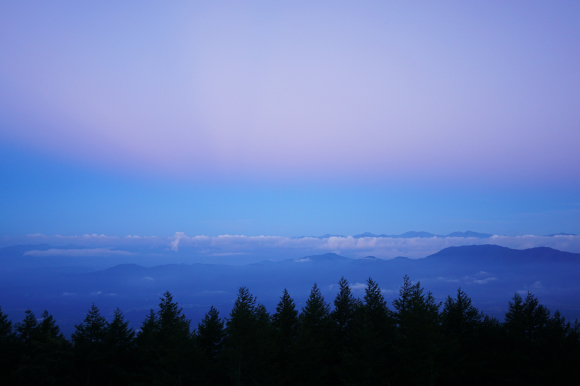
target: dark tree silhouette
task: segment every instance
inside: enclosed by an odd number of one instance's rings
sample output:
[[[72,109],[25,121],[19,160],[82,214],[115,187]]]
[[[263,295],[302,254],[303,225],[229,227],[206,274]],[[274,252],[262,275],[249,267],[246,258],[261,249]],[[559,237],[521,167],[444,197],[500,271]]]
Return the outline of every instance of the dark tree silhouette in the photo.
[[[40,324],[31,310],[26,310],[24,321],[16,326],[20,346],[23,351],[19,367],[16,373],[17,383],[23,384],[59,385],[69,383],[72,370],[70,366],[70,345],[61,332],[54,319],[46,310],[42,313]]]
[[[97,377],[96,383],[99,383],[99,379],[102,375],[104,370],[104,363],[106,354],[104,341],[107,324],[106,319],[101,315],[99,310],[93,303],[87,315],[82,323],[75,326],[75,331],[71,336],[74,347],[76,361],[84,374],[87,386],[91,384],[92,378]]]
[[[159,303],[159,309],[156,314],[152,311],[145,320],[136,340],[138,347],[142,349],[142,360],[140,372],[146,383],[163,384],[175,384],[180,385],[188,380],[192,376],[189,371],[193,356],[193,341],[190,329],[190,322],[183,313],[177,302],[173,302],[173,297],[169,292],[165,292]]]
[[[135,349],[135,333],[133,329],[128,327],[129,323],[125,320],[121,311],[118,307],[114,312],[113,320],[105,326],[104,339],[105,367],[106,365],[110,385],[118,384],[119,385],[128,383],[132,369],[132,359]]]
[[[478,362],[478,341],[477,341],[484,317],[483,313],[472,305],[472,301],[460,287],[455,298],[448,296],[445,302],[441,315],[442,330],[445,341],[444,355],[442,355],[442,364],[446,378],[446,382],[457,385],[473,383],[473,373],[479,373],[482,369]]]
[[[228,378],[225,376],[226,370],[223,365],[223,350],[225,335],[224,322],[219,316],[219,312],[212,306],[198,326],[195,336],[195,340],[198,351],[197,356],[197,364],[196,368],[200,374],[195,379],[197,383],[209,385],[224,384]]]
[[[46,311],[38,319],[31,310],[26,310],[24,320],[14,326],[0,308],[0,384],[5,385],[76,385],[80,384],[137,385],[172,385],[189,384],[212,385],[335,385],[339,384],[366,385],[466,385],[508,384],[513,385],[577,384],[580,377],[580,322],[567,322],[557,310],[553,315],[529,292],[525,298],[516,293],[510,303],[503,323],[484,315],[472,305],[471,299],[459,288],[455,297],[447,297],[441,312],[432,295],[406,277],[397,299],[393,301],[393,311],[389,310],[379,284],[369,277],[362,301],[354,297],[346,280],[342,277],[332,313],[315,283],[300,315],[288,291],[284,291],[272,317],[245,287],[240,288],[229,318],[224,322],[213,305],[194,332],[190,332],[190,322],[168,291],[162,296],[157,312],[151,309],[136,336],[118,308],[109,324],[93,304],[84,320],[76,326],[72,338],[74,346],[64,337],[52,316]]]
[[[413,284],[409,278],[405,275],[403,285],[399,293],[399,298],[393,301],[395,312],[394,316],[398,327],[399,340],[398,344],[399,374],[402,378],[397,382],[402,383],[433,384],[437,376],[438,367],[437,362],[439,357],[442,340],[440,329],[440,318],[439,311],[440,303],[436,303],[433,296],[429,291],[426,295],[419,282]]]
[[[275,368],[278,375],[278,384],[283,385],[295,384],[295,378],[292,368],[296,359],[296,348],[298,325],[298,312],[296,309],[294,301],[291,297],[285,288],[272,318],[274,353],[273,359]]]
[[[227,340],[226,338],[227,355],[232,383],[236,385],[263,383],[268,378],[269,338],[270,334],[269,327],[269,316],[263,306],[258,304],[255,298],[246,287],[241,287],[238,292],[238,296],[226,324]]]
[[[298,352],[299,358],[297,371],[297,375],[299,375],[301,384],[314,384],[319,385],[326,384],[331,379],[332,363],[332,343],[333,331],[330,316],[330,307],[325,301],[316,282],[312,288],[309,296],[299,318],[298,347]]]
[[[18,364],[19,355],[14,355],[18,353],[18,347],[16,343],[16,335],[12,323],[8,318],[7,314],[3,313],[0,306],[0,383],[11,384],[15,381],[12,375],[13,370]]]

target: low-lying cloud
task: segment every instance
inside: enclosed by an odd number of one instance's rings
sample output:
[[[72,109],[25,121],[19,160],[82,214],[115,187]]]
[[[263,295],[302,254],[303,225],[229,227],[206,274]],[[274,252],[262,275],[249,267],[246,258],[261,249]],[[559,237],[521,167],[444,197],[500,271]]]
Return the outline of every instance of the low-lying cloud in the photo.
[[[489,238],[459,237],[405,238],[377,237],[355,238],[351,236],[345,237],[330,237],[321,239],[312,237],[294,238],[275,236],[259,236],[223,235],[215,237],[201,236],[195,236],[189,237],[182,233],[177,233],[169,244],[172,250],[178,251],[179,247],[218,248],[226,253],[247,253],[261,248],[276,249],[292,249],[309,250],[322,253],[331,252],[359,257],[371,255],[381,258],[393,258],[399,256],[414,258],[426,257],[443,249],[454,246],[492,244],[517,249],[525,249],[537,247],[547,247],[570,252],[580,252],[580,236],[558,236],[550,237],[529,235],[523,236],[493,236]]]
[[[101,235],[61,236],[29,235],[21,244],[33,241],[54,245],[64,242],[84,248],[33,250],[25,252],[25,256],[63,256],[86,257],[109,256],[126,256],[137,253],[135,247],[144,251],[155,247],[157,252],[167,255],[188,253],[209,258],[222,259],[227,257],[247,261],[254,259],[268,259],[297,258],[331,252],[354,258],[370,256],[386,259],[402,256],[413,258],[422,258],[449,247],[468,245],[492,244],[517,249],[525,249],[537,247],[549,247],[563,251],[580,253],[580,236],[537,236],[533,235],[513,236],[503,236],[495,235],[488,238],[462,237],[403,238],[391,237],[375,237],[355,238],[351,236],[343,237],[334,236],[325,238],[306,237],[296,238],[277,236],[256,236],[234,235],[207,236],[203,235],[189,236],[182,232],[177,232],[171,237],[145,237],[135,236],[120,237]]]
[[[30,256],[47,257],[58,256],[81,257],[109,256],[125,256],[133,254],[127,251],[119,250],[113,250],[102,248],[94,248],[92,249],[59,249],[37,250],[33,250],[25,252],[23,256]]]

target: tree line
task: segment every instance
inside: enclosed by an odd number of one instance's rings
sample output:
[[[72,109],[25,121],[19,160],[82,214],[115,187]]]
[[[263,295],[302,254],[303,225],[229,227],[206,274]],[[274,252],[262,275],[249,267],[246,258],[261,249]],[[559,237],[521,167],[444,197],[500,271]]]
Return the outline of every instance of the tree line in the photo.
[[[303,308],[299,311],[288,291],[284,290],[274,313],[270,314],[244,286],[240,288],[229,316],[223,319],[213,305],[195,330],[168,291],[160,300],[158,310],[151,310],[137,332],[130,328],[121,311],[117,308],[111,321],[105,320],[94,303],[69,340],[61,333],[52,316],[46,310],[39,319],[28,309],[23,321],[13,325],[0,309],[0,384],[7,385],[339,385],[464,385],[470,384],[553,385],[577,384],[580,377],[580,324],[567,322],[557,310],[553,315],[529,292],[525,298],[516,293],[511,300],[503,322],[483,314],[461,288],[442,303],[436,302],[432,294],[405,276],[398,298],[388,307],[378,283],[368,278],[363,299],[355,298],[346,279],[339,280],[339,290],[331,308],[315,283]]]

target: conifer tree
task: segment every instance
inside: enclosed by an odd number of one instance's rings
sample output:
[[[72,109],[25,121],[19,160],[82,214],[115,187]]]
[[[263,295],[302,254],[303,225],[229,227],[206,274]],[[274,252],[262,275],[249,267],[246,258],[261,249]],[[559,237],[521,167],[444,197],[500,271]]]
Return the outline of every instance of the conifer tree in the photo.
[[[23,323],[17,324],[18,338],[20,340],[23,351],[21,362],[16,375],[20,384],[35,384],[52,385],[68,383],[71,370],[69,357],[70,345],[61,332],[54,319],[47,311],[43,312],[39,323],[32,311],[27,309]]]
[[[224,327],[224,321],[219,317],[219,313],[212,305],[210,309],[203,319],[198,325],[196,338],[196,342],[207,358],[211,360],[217,361],[221,354],[223,346],[223,342],[225,334]]]
[[[445,354],[443,359],[447,378],[445,382],[457,384],[467,384],[473,373],[477,371],[478,365],[475,358],[482,352],[479,342],[477,340],[484,316],[483,313],[473,306],[470,298],[459,287],[456,298],[448,296],[446,300],[441,314],[442,332],[445,338]]]
[[[8,320],[8,315],[2,312],[2,308],[0,306],[0,344],[4,343],[14,338],[14,333],[12,325],[12,321]]]
[[[419,282],[415,284],[405,275],[403,285],[399,292],[399,298],[393,301],[395,311],[394,315],[398,328],[399,339],[398,343],[400,375],[405,379],[418,384],[426,383],[433,384],[437,376],[438,360],[442,337],[440,329],[440,318],[439,311],[440,303],[436,303],[433,295],[429,292],[425,294]]]
[[[198,326],[195,337],[196,346],[198,350],[198,376],[196,379],[197,383],[209,385],[216,384],[223,384],[227,378],[224,379],[223,356],[223,348],[225,336],[224,321],[219,317],[219,313],[212,305],[210,309]]]
[[[110,385],[117,384],[125,384],[129,383],[130,375],[132,368],[132,356],[134,353],[134,343],[135,333],[133,329],[128,327],[129,323],[125,320],[121,311],[118,307],[114,312],[113,320],[106,326],[104,335],[105,357],[105,364],[107,368],[108,376]]]
[[[342,341],[346,341],[352,329],[354,321],[355,311],[359,305],[357,300],[353,295],[348,282],[343,276],[339,282],[339,292],[334,301],[334,309],[331,314],[332,319],[334,323],[338,339]],[[340,343],[344,344],[347,342],[342,342]]]
[[[226,338],[227,354],[232,384],[238,385],[258,383],[264,383],[268,376],[267,374],[268,366],[267,362],[269,354],[268,339],[270,335],[269,326],[269,316],[264,307],[258,304],[256,299],[246,287],[241,287],[238,292],[238,296],[226,324],[227,340]]]
[[[301,376],[300,383],[305,384],[316,384],[320,385],[329,383],[332,376],[332,346],[333,330],[330,317],[330,306],[325,301],[317,284],[315,283],[312,288],[309,296],[299,318],[298,347],[299,362],[298,363],[298,374]]]
[[[17,323],[16,328],[17,336],[18,340],[26,346],[30,345],[32,341],[37,330],[38,322],[33,312],[29,309],[25,311],[25,319],[21,322]]]
[[[159,309],[157,313],[156,348],[159,352],[160,375],[166,380],[176,382],[179,386],[190,375],[187,371],[193,354],[192,349],[192,337],[190,329],[190,322],[185,316],[181,308],[179,308],[177,302],[173,302],[173,297],[169,292],[165,292],[163,296],[160,300]]]
[[[294,301],[286,289],[284,289],[283,293],[272,317],[273,335],[273,343],[275,348],[274,357],[275,369],[279,376],[278,383],[282,385],[287,384],[294,384],[294,378],[291,369],[295,360],[296,350],[296,343],[298,323],[298,311],[296,310]]]
[[[509,374],[511,380],[516,383],[524,382],[528,383],[542,378],[542,374],[538,369],[542,368],[543,360],[541,355],[543,342],[547,331],[550,318],[548,309],[540,304],[536,297],[528,291],[525,300],[517,293],[514,295],[513,300],[509,302],[508,310],[505,316],[504,328],[507,334],[506,347],[506,352],[509,353],[507,358],[511,363]]]
[[[81,324],[75,325],[75,331],[71,336],[74,347],[76,360],[82,370],[87,385],[98,383],[104,369],[105,351],[104,341],[107,324],[106,319],[101,315],[99,310],[94,303],[93,303],[84,320]]]
[[[193,338],[190,328],[190,322],[183,313],[177,302],[173,302],[173,297],[169,292],[165,292],[160,300],[158,312],[151,310],[144,321],[135,341],[139,359],[138,376],[142,383],[153,384],[181,384],[190,382],[192,375],[190,371],[193,360]]]
[[[143,384],[150,383],[156,373],[159,366],[159,352],[157,349],[158,343],[158,333],[159,327],[157,315],[153,309],[151,309],[142,323],[141,327],[137,333],[135,338],[136,354],[136,376]]]
[[[354,341],[351,349],[348,353],[346,362],[348,371],[342,376],[350,381],[348,382],[367,385],[384,384],[392,381],[390,371],[390,360],[392,356],[393,330],[393,321],[378,283],[368,278],[363,301],[358,308],[356,314],[354,333]]]
[[[16,335],[15,335],[12,323],[8,318],[7,314],[3,313],[0,306],[0,383],[11,384],[14,382],[13,375],[14,368],[17,366],[18,354],[16,343]]]

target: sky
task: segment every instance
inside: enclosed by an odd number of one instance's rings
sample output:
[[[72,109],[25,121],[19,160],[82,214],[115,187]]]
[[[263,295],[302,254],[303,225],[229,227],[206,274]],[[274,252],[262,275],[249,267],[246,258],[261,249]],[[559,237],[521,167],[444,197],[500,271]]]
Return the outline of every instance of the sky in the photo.
[[[469,230],[508,236],[580,233],[580,15],[580,2],[287,2],[81,2],[1,1],[0,12],[0,235],[5,242],[37,234],[69,237],[94,234],[121,237],[132,235],[172,238],[179,231],[191,237],[228,235],[297,237],[330,234],[352,235],[364,232],[396,234],[411,230],[440,234]]]

